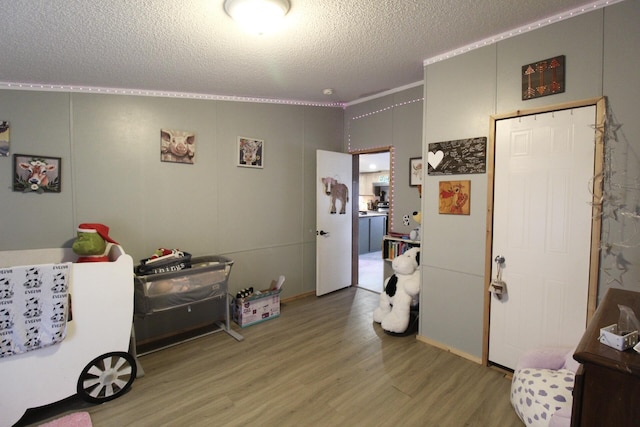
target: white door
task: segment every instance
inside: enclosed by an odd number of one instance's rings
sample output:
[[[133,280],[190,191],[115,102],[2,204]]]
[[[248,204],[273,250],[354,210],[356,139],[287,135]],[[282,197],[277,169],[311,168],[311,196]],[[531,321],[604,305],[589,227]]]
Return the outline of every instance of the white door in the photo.
[[[351,285],[352,227],[352,156],[348,154],[327,151],[317,150],[316,209],[316,294],[320,296]]]
[[[507,294],[500,299],[492,295],[490,306],[489,362],[513,369],[520,355],[527,349],[548,346],[576,346],[586,327],[589,279],[591,229],[592,225],[591,184],[594,172],[596,106],[573,109],[496,121],[493,238],[492,260],[501,255],[505,260],[502,271],[502,279],[506,282]],[[493,279],[497,270],[494,262]]]

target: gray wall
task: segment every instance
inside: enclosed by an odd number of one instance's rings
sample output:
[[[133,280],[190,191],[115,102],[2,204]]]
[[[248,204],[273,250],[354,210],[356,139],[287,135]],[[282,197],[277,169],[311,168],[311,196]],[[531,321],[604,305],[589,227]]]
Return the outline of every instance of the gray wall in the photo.
[[[416,224],[412,221],[410,226],[404,226],[402,222],[403,215],[409,214],[420,209],[420,199],[417,187],[409,187],[409,158],[421,156],[423,101],[423,86],[419,85],[398,92],[349,106],[345,109],[345,138],[347,145],[347,149],[353,151],[390,146],[394,146],[393,204],[392,208],[393,220],[393,231],[408,233]]]
[[[605,216],[603,240],[611,244],[612,250],[632,263],[627,272],[617,269],[614,256],[604,256],[601,265],[599,295],[603,295],[609,286],[618,286],[640,291],[638,218],[640,129],[637,104],[640,94],[640,86],[635,82],[640,64],[640,34],[637,23],[640,18],[640,2],[628,1],[561,22],[425,67],[424,155],[429,143],[489,135],[489,116],[605,95],[618,122],[622,124],[618,142],[610,142],[609,147],[615,151],[607,160],[615,169],[614,179],[628,184],[626,190],[620,185],[612,187],[615,194],[606,201],[610,213]],[[438,183],[442,177],[426,176],[423,198],[423,253],[420,336],[475,358],[482,357],[486,208],[487,174],[475,175],[456,175],[456,179],[471,180],[471,216],[437,215]],[[522,65],[558,55],[567,55],[566,93],[522,102],[520,91],[520,70]],[[610,208],[619,207],[621,213],[623,204],[636,215],[620,216],[616,221]],[[623,248],[620,244],[626,239],[635,241],[635,248]]]
[[[224,254],[235,260],[229,287],[234,290],[247,286],[267,287],[272,279],[283,273],[287,278],[283,298],[315,290],[315,149],[343,151],[343,110],[335,108],[130,96],[1,90],[0,95],[0,120],[9,120],[11,127],[11,153],[43,155],[62,158],[62,193],[24,194],[11,191],[12,158],[0,158],[0,250],[10,250],[68,246],[75,236],[77,224],[84,222],[101,222],[111,227],[111,234],[136,261],[149,256],[159,247],[181,248],[195,255]],[[160,128],[187,130],[196,132],[196,161],[194,165],[160,162]],[[235,153],[238,135],[265,140],[264,169],[237,168]]]

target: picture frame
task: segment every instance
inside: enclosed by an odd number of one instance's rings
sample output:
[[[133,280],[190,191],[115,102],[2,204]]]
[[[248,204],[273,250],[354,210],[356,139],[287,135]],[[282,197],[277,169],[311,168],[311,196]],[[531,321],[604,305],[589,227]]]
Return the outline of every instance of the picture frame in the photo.
[[[264,168],[264,155],[265,145],[264,140],[247,137],[239,137],[237,139],[237,145],[236,158],[238,167],[257,168],[261,169]]]
[[[10,126],[8,121],[4,121],[0,120],[0,157],[9,157],[10,143]]]
[[[556,57],[546,59],[523,65],[522,67],[521,76],[522,81],[521,86],[522,99],[523,101],[565,92],[566,82],[566,58],[564,54]]]
[[[463,180],[459,181],[439,181],[438,202],[439,214],[460,215],[470,215],[470,197],[471,193],[470,189],[471,185],[471,180]]]
[[[169,129],[164,128],[160,130],[161,138],[161,148],[160,153],[162,162],[167,162],[187,164],[194,164],[195,160],[196,140],[196,136],[194,132],[190,131]]]
[[[486,167],[487,137],[471,138],[432,143],[428,143],[427,162],[427,175],[449,175],[472,174],[486,173]]]
[[[30,192],[41,193],[61,193],[61,157],[54,157],[37,155],[17,154],[13,154],[13,178],[12,187],[13,191],[26,193]]]
[[[416,157],[410,158],[409,167],[409,174],[410,172],[409,181],[409,186],[414,187],[420,186],[424,183],[422,181],[423,165],[423,157]]]

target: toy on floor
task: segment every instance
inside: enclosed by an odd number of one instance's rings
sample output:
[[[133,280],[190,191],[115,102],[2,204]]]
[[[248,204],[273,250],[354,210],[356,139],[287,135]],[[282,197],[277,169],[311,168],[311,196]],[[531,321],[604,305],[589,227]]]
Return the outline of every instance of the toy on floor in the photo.
[[[79,255],[77,262],[81,263],[86,262],[109,262],[108,255],[112,245],[118,245],[118,243],[109,237],[109,229],[106,225],[95,223],[83,223],[78,226],[76,239],[72,245],[73,252]]]
[[[385,280],[384,291],[380,295],[379,306],[373,311],[373,320],[381,325],[384,330],[390,332],[400,334],[405,332],[409,325],[411,307],[418,305],[418,297],[420,289],[420,273],[419,264],[420,248],[412,248],[393,259],[392,264],[394,274]]]

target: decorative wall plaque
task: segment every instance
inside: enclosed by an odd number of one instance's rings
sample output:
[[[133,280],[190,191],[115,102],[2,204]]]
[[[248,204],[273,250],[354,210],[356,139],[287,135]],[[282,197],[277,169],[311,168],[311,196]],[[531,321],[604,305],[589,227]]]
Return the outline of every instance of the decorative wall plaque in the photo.
[[[428,144],[428,175],[444,175],[465,174],[486,173],[486,155],[487,137],[474,138],[434,143]]]
[[[565,92],[565,55],[555,57],[522,66],[522,101]]]
[[[438,197],[439,205],[439,214],[468,215],[470,214],[470,190],[471,180],[465,180],[461,181],[439,181],[439,193]]]

